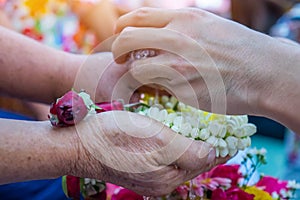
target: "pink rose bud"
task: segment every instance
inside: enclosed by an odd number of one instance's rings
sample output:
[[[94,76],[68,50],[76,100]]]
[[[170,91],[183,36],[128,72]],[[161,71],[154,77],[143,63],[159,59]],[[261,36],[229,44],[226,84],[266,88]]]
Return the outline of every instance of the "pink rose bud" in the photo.
[[[88,111],[88,109],[84,102],[84,100],[74,91],[70,91],[65,94],[65,95],[58,99],[57,100],[56,102],[51,105],[50,110],[50,115],[47,116],[50,120],[50,121],[53,126],[60,127],[71,126],[79,122],[87,115]]]
[[[115,110],[124,110],[124,107],[122,102],[120,101],[113,101],[111,102],[106,102],[96,103],[96,107],[97,106],[101,109],[96,109],[97,114],[98,113],[110,111]]]

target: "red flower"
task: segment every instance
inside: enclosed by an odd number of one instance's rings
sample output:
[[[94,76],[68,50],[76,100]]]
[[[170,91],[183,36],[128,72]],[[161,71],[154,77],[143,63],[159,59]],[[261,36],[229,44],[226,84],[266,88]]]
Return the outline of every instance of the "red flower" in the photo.
[[[229,200],[227,199],[234,200],[253,200],[255,195],[247,193],[239,188],[237,187],[233,187],[225,191],[219,188],[213,191],[212,190],[212,195],[211,200]]]
[[[87,197],[85,197],[85,200],[97,200],[95,199],[100,200],[106,200],[107,199],[107,195],[106,190],[103,190],[103,191],[94,195]]]
[[[239,179],[242,178],[242,174],[239,171],[239,169],[240,165],[219,165],[210,171],[211,174],[210,177],[216,177],[227,178],[231,180],[231,186],[236,186],[238,182]]]
[[[224,190],[220,188],[215,189],[212,193],[211,200],[227,200],[227,196]]]
[[[38,41],[42,41],[43,39],[43,35],[33,28],[27,28],[23,29],[22,33],[27,36],[33,39]]]
[[[139,195],[136,193],[132,191],[125,188],[121,188],[121,187],[117,189],[113,195],[112,194],[111,200],[143,200],[143,196]]]
[[[88,111],[88,109],[83,100],[77,93],[73,91],[69,91],[62,97],[58,99],[57,99],[56,103],[53,103],[50,108],[50,115],[48,115],[48,119],[49,118],[52,125],[55,126],[59,127],[70,126],[75,124],[79,122],[87,115]]]
[[[283,189],[287,191],[287,181],[281,181],[273,177],[268,176],[264,176],[264,177],[260,179],[256,185],[258,187],[262,187],[264,191],[268,192],[271,196],[273,192],[278,192],[276,193],[280,194],[280,191]]]
[[[69,175],[67,175],[66,178],[67,192],[67,196],[70,198],[76,199],[80,199],[80,178],[78,177],[73,176]]]
[[[110,111],[115,110],[124,110],[124,107],[122,102],[118,101],[113,101],[111,102],[106,102],[96,103],[96,106],[100,107],[100,109],[96,109],[97,114],[98,113]]]

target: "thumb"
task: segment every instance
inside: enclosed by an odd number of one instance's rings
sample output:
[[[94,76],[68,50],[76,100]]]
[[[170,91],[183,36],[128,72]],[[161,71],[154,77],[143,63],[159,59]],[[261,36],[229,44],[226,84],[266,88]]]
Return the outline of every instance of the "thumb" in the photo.
[[[202,141],[196,141],[173,132],[171,129],[164,129],[164,133],[170,134],[168,140],[167,138],[168,143],[154,153],[152,155],[157,164],[161,166],[174,165],[181,169],[188,171],[191,171],[199,173],[203,172],[208,170],[217,164],[221,162],[225,162],[227,160],[223,158],[221,159],[216,159],[215,152],[214,148],[209,144]]]
[[[207,143],[200,141],[193,141],[187,150],[173,163],[177,166],[182,169],[188,170],[191,171],[199,171],[199,169],[204,171],[212,165],[212,163],[215,163],[216,157],[215,151],[213,147]]]
[[[216,157],[215,148],[214,148],[209,144],[202,141],[193,141],[193,142],[190,146],[174,163],[174,165],[175,165],[182,169],[191,171],[197,175],[204,172],[209,170],[215,166],[219,164],[225,163],[230,157],[220,158]]]

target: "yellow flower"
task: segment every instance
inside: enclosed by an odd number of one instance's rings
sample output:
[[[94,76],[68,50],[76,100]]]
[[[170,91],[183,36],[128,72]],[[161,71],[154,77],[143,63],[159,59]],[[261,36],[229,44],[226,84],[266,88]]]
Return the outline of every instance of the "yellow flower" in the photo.
[[[176,112],[172,109],[166,109],[168,113],[174,113]]]
[[[47,9],[46,8],[49,0],[25,0],[24,3],[24,7],[25,5],[28,9],[31,16],[33,17],[37,16],[41,14],[45,14]]]
[[[247,187],[245,190],[245,192],[246,192],[250,194],[254,194],[255,195],[254,200],[273,200],[272,196],[268,193],[254,186],[249,186],[251,187]]]

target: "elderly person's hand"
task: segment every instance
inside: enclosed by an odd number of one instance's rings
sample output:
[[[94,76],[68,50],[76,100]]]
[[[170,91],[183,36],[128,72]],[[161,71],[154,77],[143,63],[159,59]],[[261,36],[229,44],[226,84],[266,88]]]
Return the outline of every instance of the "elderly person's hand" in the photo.
[[[113,51],[116,61],[124,62],[127,58],[128,53],[138,49],[156,49],[157,56],[131,61],[132,75],[138,80],[145,83],[154,82],[165,87],[178,97],[181,101],[208,111],[232,114],[248,114],[261,115],[275,119],[294,129],[300,131],[299,123],[300,119],[295,108],[299,106],[300,93],[298,89],[292,97],[290,91],[300,87],[299,70],[299,46],[287,43],[249,29],[239,24],[199,9],[192,9],[170,10],[147,8],[141,8],[120,18],[117,23],[116,32],[122,32],[113,45]],[[144,55],[136,56],[134,51],[132,58],[140,58]]]
[[[189,139],[174,132],[162,124],[156,121],[138,114],[121,111],[111,111],[87,117],[76,126],[61,128],[51,128],[50,122],[30,122],[7,120],[1,119],[0,144],[2,150],[0,154],[1,162],[0,167],[2,174],[0,178],[0,184],[29,180],[41,179],[58,177],[67,174],[82,177],[96,178],[120,185],[133,190],[141,194],[155,196],[166,194],[172,191],[175,187],[220,163],[225,162],[226,158],[215,159],[215,150],[206,143]]]
[[[215,159],[215,151],[209,144],[199,141],[195,141],[182,136],[174,132],[162,124],[156,121],[138,114],[121,111],[113,111],[100,114],[96,116],[88,118],[76,126],[77,133],[79,137],[78,159],[74,160],[74,170],[71,171],[75,176],[96,178],[120,185],[133,190],[141,194],[157,196],[169,193],[177,186],[203,172],[208,170],[217,164],[226,161],[226,158],[220,159]]]

